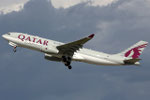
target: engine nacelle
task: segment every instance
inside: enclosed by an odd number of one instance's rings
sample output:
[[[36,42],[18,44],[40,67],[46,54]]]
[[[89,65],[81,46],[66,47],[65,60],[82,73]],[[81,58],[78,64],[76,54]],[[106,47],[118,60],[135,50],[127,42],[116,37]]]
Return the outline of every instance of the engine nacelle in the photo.
[[[46,53],[44,58],[51,61],[57,61],[58,62],[62,61],[62,59],[57,57],[52,56],[52,55],[47,54]]]

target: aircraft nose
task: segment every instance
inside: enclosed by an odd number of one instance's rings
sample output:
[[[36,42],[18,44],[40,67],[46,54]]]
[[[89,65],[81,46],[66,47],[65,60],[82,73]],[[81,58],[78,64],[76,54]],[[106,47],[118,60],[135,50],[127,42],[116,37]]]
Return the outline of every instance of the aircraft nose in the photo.
[[[7,39],[7,38],[6,34],[5,34],[1,36],[5,39]]]
[[[4,35],[1,36],[5,39],[6,37],[5,33]]]

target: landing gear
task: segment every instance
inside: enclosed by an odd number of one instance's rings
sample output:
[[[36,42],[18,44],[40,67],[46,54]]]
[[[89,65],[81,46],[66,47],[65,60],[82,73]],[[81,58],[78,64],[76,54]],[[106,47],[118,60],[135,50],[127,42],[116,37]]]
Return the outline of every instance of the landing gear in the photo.
[[[72,69],[71,64],[70,66],[71,62],[71,57],[62,56],[62,60],[64,63],[66,67],[67,65],[68,69]]]
[[[18,51],[16,50],[17,46],[16,45],[13,50],[14,52]]]
[[[70,65],[69,64],[68,69],[72,69],[72,66]]]

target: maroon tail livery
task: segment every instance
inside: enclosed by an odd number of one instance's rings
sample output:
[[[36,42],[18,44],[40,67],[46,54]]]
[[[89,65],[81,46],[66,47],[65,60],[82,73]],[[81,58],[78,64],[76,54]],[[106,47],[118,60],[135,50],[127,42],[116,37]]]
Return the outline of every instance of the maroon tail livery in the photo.
[[[120,53],[119,54],[125,57],[132,59],[138,59],[141,54],[145,48],[148,44],[148,42],[144,41],[139,41],[139,42],[132,46],[126,50]]]

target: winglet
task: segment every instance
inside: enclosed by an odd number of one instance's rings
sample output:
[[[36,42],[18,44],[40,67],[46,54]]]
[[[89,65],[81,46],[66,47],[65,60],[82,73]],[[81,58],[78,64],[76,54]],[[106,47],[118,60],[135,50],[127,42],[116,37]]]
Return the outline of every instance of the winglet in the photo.
[[[87,37],[89,38],[93,38],[95,34],[92,34]]]

